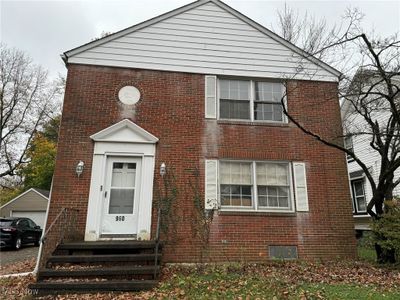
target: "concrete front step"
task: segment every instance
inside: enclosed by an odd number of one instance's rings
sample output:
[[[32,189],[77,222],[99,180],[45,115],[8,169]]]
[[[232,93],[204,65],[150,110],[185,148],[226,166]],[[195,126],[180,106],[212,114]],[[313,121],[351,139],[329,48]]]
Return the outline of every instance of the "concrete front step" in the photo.
[[[153,275],[155,271],[159,273],[161,267],[152,265],[148,265],[144,266],[128,266],[110,267],[92,268],[72,270],[66,269],[44,269],[40,270],[38,274],[38,278],[41,279],[56,277],[89,277],[94,276],[98,277],[109,276],[139,275]]]
[[[77,293],[83,292],[134,291],[148,290],[156,286],[158,281],[154,280],[160,272],[160,263],[162,255],[161,245],[156,257],[156,241],[98,241],[96,242],[73,242],[60,244],[52,255],[46,260],[46,268],[39,270],[37,281],[38,282],[29,286],[33,294],[43,295],[50,294]],[[63,265],[66,264],[66,268],[60,268],[56,265]],[[155,266],[155,261],[157,257],[157,266]]]
[[[60,294],[74,292],[91,292],[114,291],[116,292],[121,291],[139,291],[152,289],[159,283],[155,280],[142,280],[120,281],[115,281],[109,280],[111,281],[86,282],[88,281],[76,282],[40,282],[29,285],[29,289],[36,295],[51,294]]]
[[[73,242],[60,244],[57,248],[57,250],[111,250],[115,249],[122,250],[127,250],[150,249],[154,249],[156,245],[156,241],[138,241],[102,241],[84,242],[86,241],[78,242]],[[162,247],[161,242],[159,245],[160,249]]]
[[[58,255],[50,256],[47,263],[91,263],[112,262],[122,262],[145,261],[155,261],[155,254],[149,253],[151,254],[144,254],[121,254],[99,255]],[[157,254],[157,258],[159,262],[161,258],[161,254]]]

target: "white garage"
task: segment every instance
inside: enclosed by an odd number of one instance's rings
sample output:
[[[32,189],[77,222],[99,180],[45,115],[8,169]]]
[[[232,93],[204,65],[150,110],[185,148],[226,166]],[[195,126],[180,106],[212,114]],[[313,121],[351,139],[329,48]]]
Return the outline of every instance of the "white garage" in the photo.
[[[14,217],[24,217],[29,218],[42,228],[44,227],[46,215],[46,211],[11,211],[11,216]]]
[[[49,198],[49,191],[44,190],[35,188],[31,188],[8,202],[0,208],[0,217],[26,217],[31,219],[38,225],[43,228],[45,224],[46,214]]]

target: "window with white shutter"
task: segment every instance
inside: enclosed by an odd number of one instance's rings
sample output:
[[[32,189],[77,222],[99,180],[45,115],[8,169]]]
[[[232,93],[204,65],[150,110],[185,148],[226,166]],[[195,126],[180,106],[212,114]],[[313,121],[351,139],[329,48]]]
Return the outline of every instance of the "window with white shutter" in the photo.
[[[236,162],[220,161],[220,193],[221,207],[252,207],[252,162]]]
[[[218,207],[218,183],[217,185],[218,176],[217,172],[218,168],[218,161],[216,160],[206,160],[205,163],[205,209],[214,209]]]
[[[305,164],[300,162],[294,162],[293,165],[294,172],[295,193],[296,203],[296,207],[297,211],[304,212],[310,211],[309,210],[308,199],[307,190],[306,175]]]
[[[206,77],[205,75],[205,117],[207,118],[216,119],[217,115],[217,105],[216,84],[217,86],[216,80],[216,76],[207,75]]]
[[[257,184],[258,206],[259,209],[272,209],[291,210],[292,203],[290,197],[290,178],[289,163],[256,162],[256,180]]]
[[[305,163],[301,162],[254,161],[212,160],[205,160],[205,209],[239,210],[254,211],[283,212],[309,212],[306,177]]]
[[[222,120],[247,120],[253,122],[258,122],[287,123],[288,121],[283,112],[282,97],[286,103],[285,90],[285,86],[283,82],[267,81],[259,81],[239,79],[229,79],[219,78],[218,83],[218,118]]]

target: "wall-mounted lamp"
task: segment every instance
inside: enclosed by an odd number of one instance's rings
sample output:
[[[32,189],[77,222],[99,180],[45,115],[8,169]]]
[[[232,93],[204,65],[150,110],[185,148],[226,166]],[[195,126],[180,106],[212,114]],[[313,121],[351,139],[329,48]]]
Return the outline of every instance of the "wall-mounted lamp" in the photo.
[[[163,177],[166,173],[166,165],[163,161],[163,163],[161,163],[160,170],[160,175]]]
[[[83,161],[79,161],[79,162],[76,167],[76,170],[75,170],[78,177],[78,179],[83,172],[84,168],[84,163]]]

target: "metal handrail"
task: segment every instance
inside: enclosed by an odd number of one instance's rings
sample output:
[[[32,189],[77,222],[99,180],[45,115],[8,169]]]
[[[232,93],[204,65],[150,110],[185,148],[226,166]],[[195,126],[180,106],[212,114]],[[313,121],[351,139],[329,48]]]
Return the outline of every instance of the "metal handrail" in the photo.
[[[62,214],[66,212],[67,208],[63,207],[56,217],[45,232],[42,236],[41,239],[41,243],[43,243],[43,245],[46,239],[48,234],[52,228],[61,216]]]
[[[158,278],[157,273],[158,275],[157,271],[158,255],[159,243],[160,239],[159,237],[160,225],[161,207],[160,202],[158,205],[157,226],[156,229],[156,235],[155,239],[156,243],[155,248],[155,257],[154,274],[154,279]]]
[[[41,238],[41,243],[45,244],[44,243],[50,231],[56,223],[61,216],[66,214],[68,210],[79,212],[79,210],[74,208],[69,208],[63,207],[61,210],[50,225],[45,232]]]
[[[78,211],[80,210],[73,208],[67,208],[63,207],[54,219],[43,235],[40,241],[43,247],[41,251],[41,255],[40,260],[39,267],[45,266],[48,256],[56,249],[59,244],[63,242],[66,237],[71,238],[74,231],[74,227],[70,225],[75,223]]]

